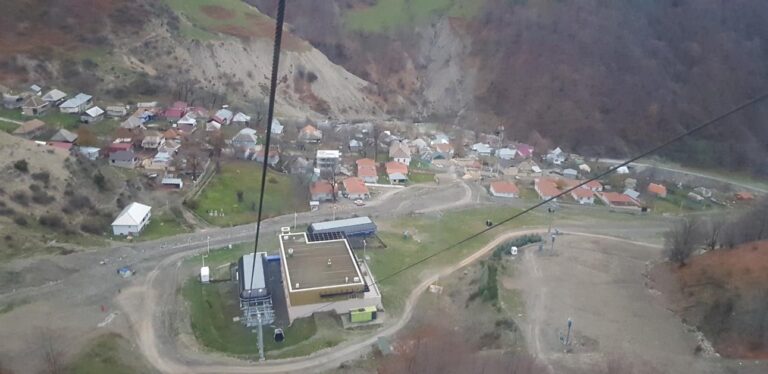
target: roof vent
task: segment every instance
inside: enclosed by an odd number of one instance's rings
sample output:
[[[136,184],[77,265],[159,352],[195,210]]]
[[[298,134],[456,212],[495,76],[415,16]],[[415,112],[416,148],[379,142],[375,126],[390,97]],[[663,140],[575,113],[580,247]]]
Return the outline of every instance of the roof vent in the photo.
[[[288,254],[291,258],[292,257],[294,253],[294,249],[292,248],[288,248]]]
[[[354,277],[353,280],[355,283],[359,283],[360,282],[360,278],[358,277]]]
[[[345,283],[349,283],[349,277],[347,277],[349,276],[345,277]]]
[[[300,285],[298,282],[296,283],[294,288],[297,289],[301,288],[300,287]]]
[[[332,260],[329,258],[327,262],[328,267],[329,266],[332,266]]]

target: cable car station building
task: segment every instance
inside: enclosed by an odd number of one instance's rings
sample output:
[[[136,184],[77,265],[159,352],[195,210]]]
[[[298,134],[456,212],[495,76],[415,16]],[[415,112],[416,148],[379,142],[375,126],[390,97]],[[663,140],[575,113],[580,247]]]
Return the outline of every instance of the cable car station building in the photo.
[[[372,307],[381,308],[381,296],[373,277],[362,262],[358,261],[345,238],[326,240],[309,241],[307,233],[291,233],[289,228],[283,228],[279,236],[283,286],[290,321],[309,316],[316,312],[327,311],[334,311],[338,314],[348,313],[352,309]]]

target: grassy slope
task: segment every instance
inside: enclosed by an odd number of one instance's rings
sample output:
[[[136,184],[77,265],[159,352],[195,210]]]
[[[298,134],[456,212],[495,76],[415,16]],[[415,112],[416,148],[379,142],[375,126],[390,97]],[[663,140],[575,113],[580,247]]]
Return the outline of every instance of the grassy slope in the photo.
[[[189,228],[180,223],[179,219],[168,213],[164,213],[157,216],[153,216],[151,222],[137,239],[144,240],[151,240],[174,235],[191,232]]]
[[[381,222],[380,238],[387,244],[388,248],[368,251],[370,257],[373,273],[380,280],[410,264],[435,253],[467,236],[484,228],[486,218],[495,221],[511,216],[518,211],[514,209],[501,207],[458,211],[445,214],[441,217],[427,216],[403,218],[393,221]],[[418,276],[428,269],[456,262],[481,246],[491,238],[505,230],[499,229],[491,233],[479,237],[443,253],[422,264],[416,266],[382,282],[381,286],[385,307],[394,311],[401,310],[405,298],[417,281]],[[519,227],[523,225],[543,224],[544,220],[538,213],[522,217],[513,224],[505,227]],[[402,234],[408,230],[410,237],[406,240]]]
[[[479,0],[471,2],[456,0],[380,0],[373,6],[366,8],[351,10],[345,14],[345,26],[348,30],[368,32],[384,32],[411,24],[423,23],[439,13],[457,17],[470,17],[477,13],[483,2]]]
[[[258,18],[264,16],[259,13],[250,7],[245,2],[238,0],[164,0],[167,4],[185,18],[185,22],[181,22],[181,32],[187,39],[196,39],[201,41],[214,40],[219,38],[216,33],[218,28],[224,26],[234,26],[247,28],[251,26],[249,16]],[[224,9],[231,14],[231,18],[221,19],[217,19],[209,16],[202,9],[207,6],[216,6]]]
[[[150,366],[144,362],[141,356],[130,344],[125,338],[115,334],[106,334],[95,339],[86,350],[78,355],[65,371],[66,373],[79,374],[99,374],[103,373],[120,374],[147,373],[154,373]]]
[[[258,203],[259,196],[257,192],[260,188],[261,178],[261,168],[254,162],[234,162],[222,166],[220,171],[205,189],[198,199],[199,204],[196,211],[199,215],[213,224],[224,226],[242,224],[255,221],[257,213],[251,209],[254,202]],[[269,171],[264,202],[264,216],[271,217],[298,211],[306,210],[305,201],[295,201],[294,194],[294,180],[289,176]],[[225,217],[211,217],[206,213],[210,210],[221,210],[224,209]],[[244,191],[242,204],[237,202],[237,190]]]

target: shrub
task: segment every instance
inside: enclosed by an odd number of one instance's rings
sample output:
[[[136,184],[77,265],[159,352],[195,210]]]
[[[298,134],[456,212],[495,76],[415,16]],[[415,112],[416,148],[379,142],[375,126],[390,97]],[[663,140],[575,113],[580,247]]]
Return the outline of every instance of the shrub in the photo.
[[[54,214],[45,214],[40,216],[38,220],[41,225],[52,228],[56,229],[60,229],[64,227],[64,222],[61,216]]]
[[[14,221],[17,225],[22,226],[27,226],[28,222],[26,218],[22,216],[16,216],[14,219]]]
[[[33,192],[32,201],[34,202],[41,205],[47,205],[55,201],[55,197],[49,195],[44,191],[41,190],[34,193]]]
[[[91,208],[93,205],[89,197],[84,195],[76,194],[69,198],[67,202],[67,206],[72,210],[82,210]]]
[[[80,226],[80,229],[84,232],[96,235],[101,235],[104,231],[103,221],[91,220],[83,222]]]
[[[29,171],[28,166],[28,164],[26,160],[22,159],[23,160],[17,160],[13,165],[15,169],[21,172],[26,173]]]
[[[278,182],[278,181],[274,176],[270,176],[268,179],[268,183],[273,184],[277,184]]]
[[[12,216],[16,214],[15,209],[3,206],[1,207],[0,208],[0,216]]]
[[[199,204],[197,200],[184,200],[183,203],[183,205],[192,210],[196,210],[199,206]]]
[[[20,205],[24,206],[28,206],[29,202],[29,196],[26,192],[22,191],[16,191],[12,194],[11,198],[12,200]]]
[[[48,185],[50,182],[50,173],[47,171],[40,171],[42,172],[32,173],[31,175],[32,179],[41,182],[45,185]]]
[[[100,191],[105,191],[107,188],[107,182],[105,176],[99,171],[93,175],[93,180],[96,185]]]
[[[40,186],[35,184],[31,184],[29,187],[29,188],[32,192],[36,193],[41,191],[41,187]]]

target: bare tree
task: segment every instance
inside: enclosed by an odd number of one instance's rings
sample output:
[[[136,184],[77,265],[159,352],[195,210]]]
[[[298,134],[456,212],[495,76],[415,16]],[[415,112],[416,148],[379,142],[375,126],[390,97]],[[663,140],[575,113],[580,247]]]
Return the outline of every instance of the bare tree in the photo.
[[[696,216],[686,217],[676,222],[670,230],[665,235],[665,253],[668,259],[682,267],[695,250],[698,245],[702,242],[701,224]]]
[[[716,214],[707,218],[703,227],[705,244],[708,249],[712,250],[716,249],[719,244],[721,244],[721,237],[724,229],[727,223],[726,217],[721,214]]]

